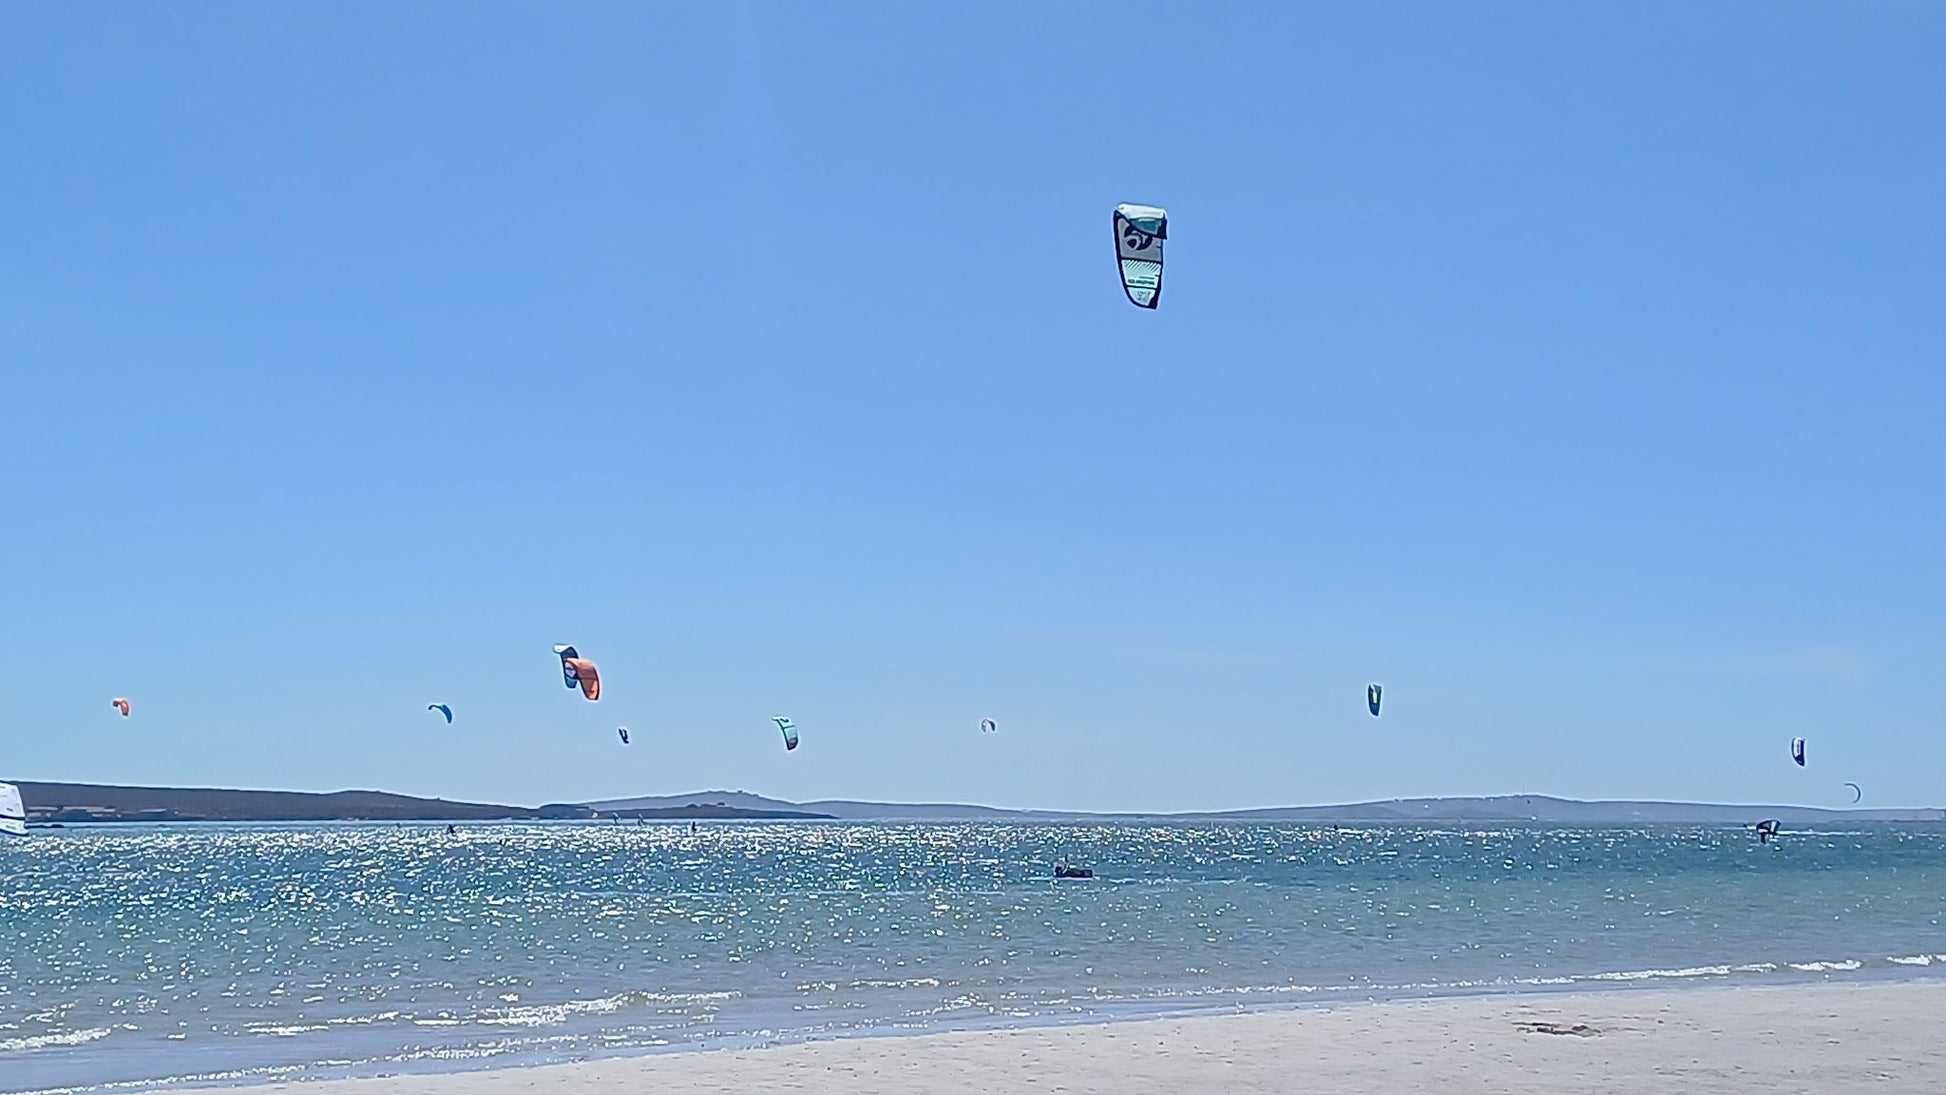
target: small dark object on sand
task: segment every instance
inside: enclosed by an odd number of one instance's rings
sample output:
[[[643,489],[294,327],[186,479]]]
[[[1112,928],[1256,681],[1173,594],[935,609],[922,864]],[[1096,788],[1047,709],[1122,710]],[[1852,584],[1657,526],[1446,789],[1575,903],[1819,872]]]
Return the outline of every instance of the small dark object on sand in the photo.
[[[1568,1035],[1580,1037],[1592,1037],[1601,1033],[1598,1029],[1584,1023],[1578,1023],[1571,1025],[1549,1022],[1515,1022],[1516,1028],[1526,1033],[1537,1033],[1555,1035]]]

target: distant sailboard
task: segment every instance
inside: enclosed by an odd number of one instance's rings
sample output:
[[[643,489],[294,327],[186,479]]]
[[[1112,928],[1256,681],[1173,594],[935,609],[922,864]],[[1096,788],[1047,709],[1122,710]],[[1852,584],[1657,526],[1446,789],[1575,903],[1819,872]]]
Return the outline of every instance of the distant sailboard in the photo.
[[[9,783],[0,783],[0,833],[25,836],[26,832],[25,811],[23,803],[18,787]]]

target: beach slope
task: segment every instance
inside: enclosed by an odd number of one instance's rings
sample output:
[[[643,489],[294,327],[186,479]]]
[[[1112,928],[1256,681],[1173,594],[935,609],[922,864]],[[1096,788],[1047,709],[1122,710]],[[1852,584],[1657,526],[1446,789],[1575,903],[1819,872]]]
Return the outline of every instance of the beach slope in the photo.
[[[1680,1095],[1946,1091],[1946,1047],[1936,1018],[1946,1007],[1946,981],[1893,984],[1730,988],[1462,998],[1091,1025],[827,1041],[751,1050],[679,1053],[500,1071],[279,1085],[306,1095],[516,1095],[541,1089],[559,1095],[827,1092],[872,1095],[1057,1092],[1109,1095],[1207,1095],[1212,1092],[1317,1095],[1412,1092]]]

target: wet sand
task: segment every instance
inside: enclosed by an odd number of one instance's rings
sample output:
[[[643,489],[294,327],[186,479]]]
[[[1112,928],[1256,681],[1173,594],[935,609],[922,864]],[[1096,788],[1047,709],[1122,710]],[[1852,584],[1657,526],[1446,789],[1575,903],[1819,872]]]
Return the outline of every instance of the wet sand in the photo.
[[[676,1053],[497,1071],[271,1085],[298,1095],[577,1095],[825,1092],[895,1095],[1037,1092],[1157,1095],[1413,1093],[1417,1092],[1660,1095],[1946,1092],[1946,981],[1503,996],[1404,1002],[1061,1027],[845,1039],[750,1050]]]

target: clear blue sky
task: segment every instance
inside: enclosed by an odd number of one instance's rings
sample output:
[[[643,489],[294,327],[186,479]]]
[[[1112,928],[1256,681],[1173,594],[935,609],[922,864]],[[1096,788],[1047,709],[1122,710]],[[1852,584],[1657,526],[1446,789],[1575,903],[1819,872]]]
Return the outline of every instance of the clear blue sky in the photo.
[[[1946,804],[1946,441],[1946,12],[1931,4],[1632,5],[37,4],[0,13],[0,778],[341,789],[537,802],[697,789],[1087,808],[1204,808],[1497,791],[1840,804],[1856,780],[1874,805]],[[1164,306],[1138,312],[1116,287],[1108,213],[1123,200],[1172,211]],[[572,642],[602,665],[607,695],[591,706],[562,688],[551,643]],[[770,715],[794,716],[805,745],[787,756]],[[1363,713],[1368,680],[1388,686],[1384,719]],[[1811,739],[1811,768],[1789,764],[1795,734]]]

